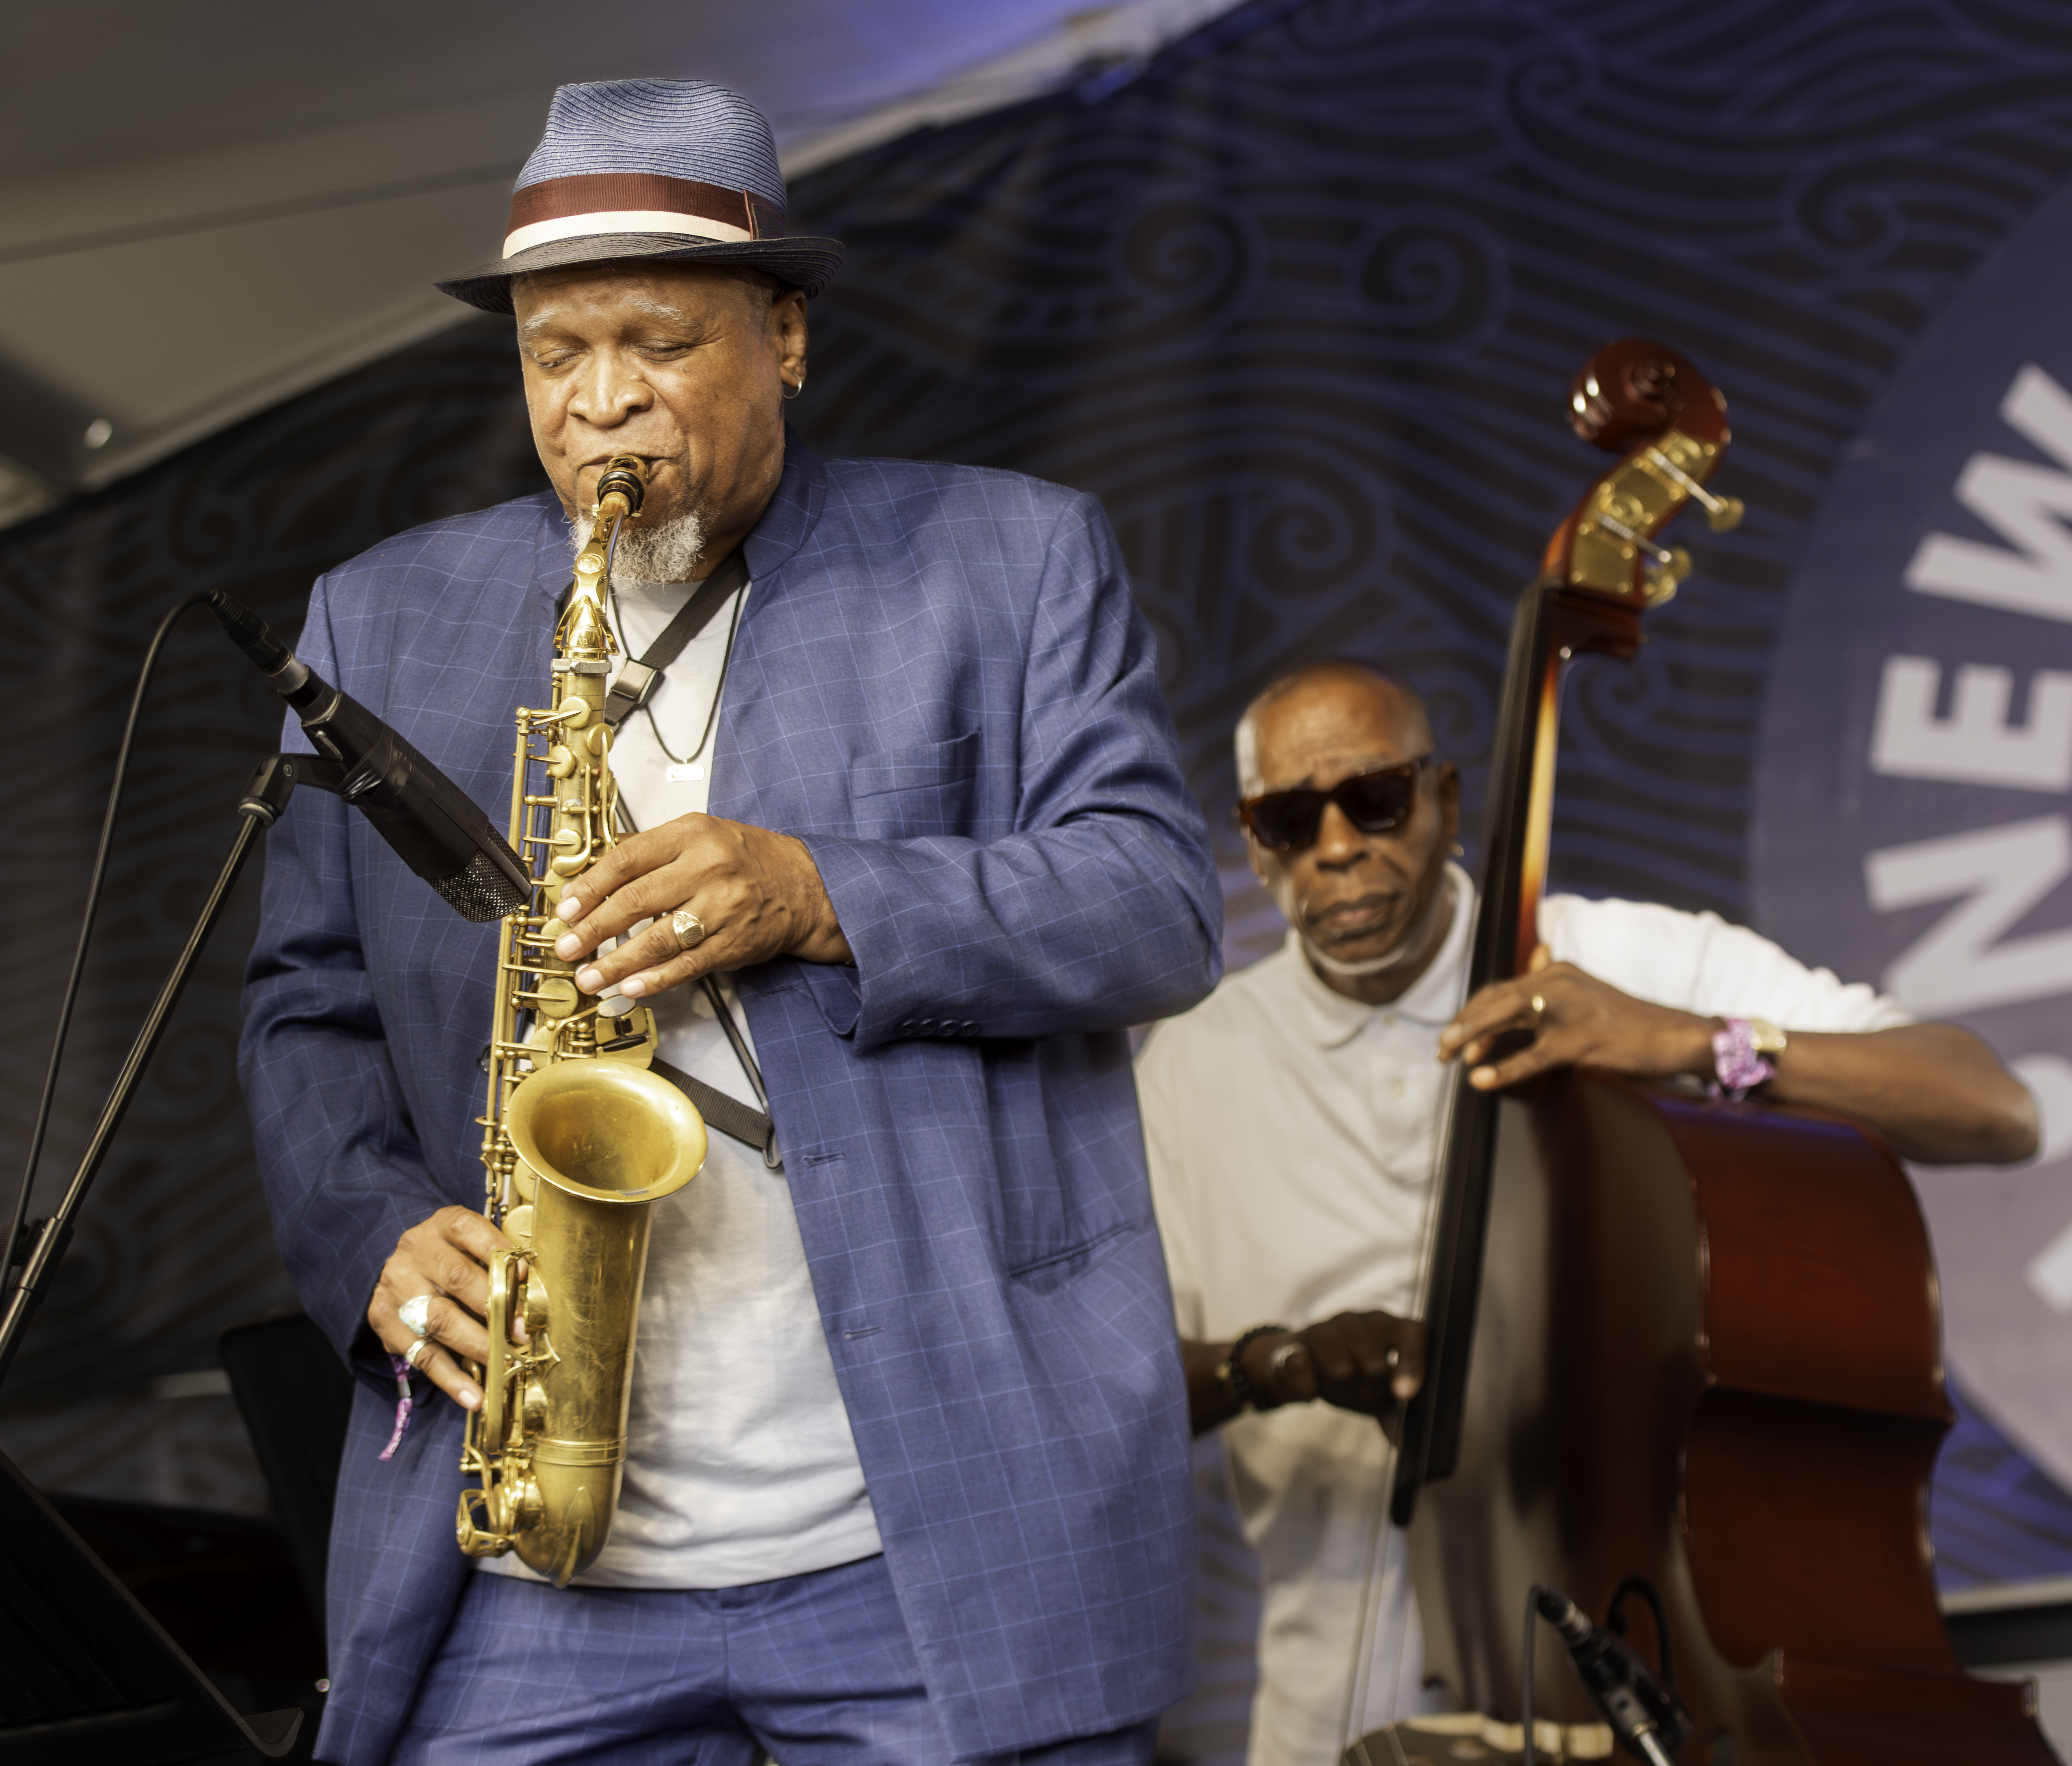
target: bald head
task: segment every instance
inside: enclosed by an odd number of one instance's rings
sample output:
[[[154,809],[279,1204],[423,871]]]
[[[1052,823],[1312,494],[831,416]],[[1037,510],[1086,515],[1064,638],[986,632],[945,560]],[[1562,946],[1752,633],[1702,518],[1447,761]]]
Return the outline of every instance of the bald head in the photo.
[[[1315,784],[1317,766],[1364,755],[1367,762],[1347,771],[1429,754],[1433,745],[1429,714],[1420,696],[1376,669],[1349,659],[1310,664],[1272,680],[1247,707],[1235,732],[1235,754],[1240,795],[1250,797],[1268,790]]]

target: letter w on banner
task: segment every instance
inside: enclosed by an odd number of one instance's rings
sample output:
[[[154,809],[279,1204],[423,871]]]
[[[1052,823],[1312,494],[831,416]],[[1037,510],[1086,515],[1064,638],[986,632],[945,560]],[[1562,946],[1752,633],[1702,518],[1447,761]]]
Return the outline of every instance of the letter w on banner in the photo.
[[[2072,520],[2072,472],[1983,451],[1970,458],[1954,489],[1959,501],[2004,536],[2015,550],[1934,532],[1924,536],[1906,572],[1906,585],[1918,591],[2059,621],[2072,622],[2072,533],[2064,524]],[[2008,425],[2066,468],[2072,468],[2072,396],[2042,368],[2031,363],[2019,372],[2000,407]]]

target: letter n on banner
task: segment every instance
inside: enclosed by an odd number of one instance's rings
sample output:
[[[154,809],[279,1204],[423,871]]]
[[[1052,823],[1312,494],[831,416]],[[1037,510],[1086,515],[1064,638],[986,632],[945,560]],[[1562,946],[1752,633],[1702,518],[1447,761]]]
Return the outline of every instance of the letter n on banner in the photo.
[[[1871,906],[1883,912],[1962,897],[1959,905],[1886,969],[1883,985],[1910,1010],[1926,1015],[1953,1015],[2072,992],[2072,929],[2004,939],[2001,936],[2072,873],[2072,824],[2061,814],[1873,852],[1864,862]]]

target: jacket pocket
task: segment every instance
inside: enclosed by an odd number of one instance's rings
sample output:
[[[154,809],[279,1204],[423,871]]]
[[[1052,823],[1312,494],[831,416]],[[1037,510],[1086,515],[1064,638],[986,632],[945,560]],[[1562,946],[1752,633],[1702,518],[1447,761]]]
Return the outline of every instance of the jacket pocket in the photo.
[[[1009,1279],[1034,1292],[1050,1293],[1083,1274],[1133,1228],[1131,1223],[1124,1222],[1111,1226],[1075,1245],[1009,1267],[1006,1272]]]
[[[858,836],[866,838],[912,838],[933,834],[959,834],[968,831],[979,750],[979,733],[974,730],[944,741],[917,744],[883,753],[860,755],[851,763],[850,796]]]

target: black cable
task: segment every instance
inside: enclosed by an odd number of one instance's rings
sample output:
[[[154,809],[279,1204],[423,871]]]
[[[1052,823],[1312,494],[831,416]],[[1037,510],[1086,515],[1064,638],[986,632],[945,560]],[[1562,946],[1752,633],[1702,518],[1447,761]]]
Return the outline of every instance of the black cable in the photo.
[[[1630,1594],[1639,1593],[1651,1610],[1658,1645],[1657,1670],[1666,1689],[1674,1691],[1674,1676],[1671,1641],[1663,1602],[1652,1582],[1644,1577],[1630,1575],[1622,1582],[1614,1593],[1608,1611],[1608,1627],[1623,1640],[1628,1634],[1623,1604]]]
[[[10,1284],[31,1205],[33,1187],[53,1107],[61,1062],[104,884],[121,795],[125,784],[139,717],[152,675],[171,629],[186,611],[206,603],[206,593],[197,592],[181,602],[161,619],[142,665],[119,748],[70,974],[60,1007],[51,1052],[5,1250]]]
[[[1536,1583],[1527,1591],[1522,1653],[1521,1705],[1523,1736],[1523,1766],[1534,1766],[1535,1756],[1533,1701],[1537,1604],[1542,1588]]]

